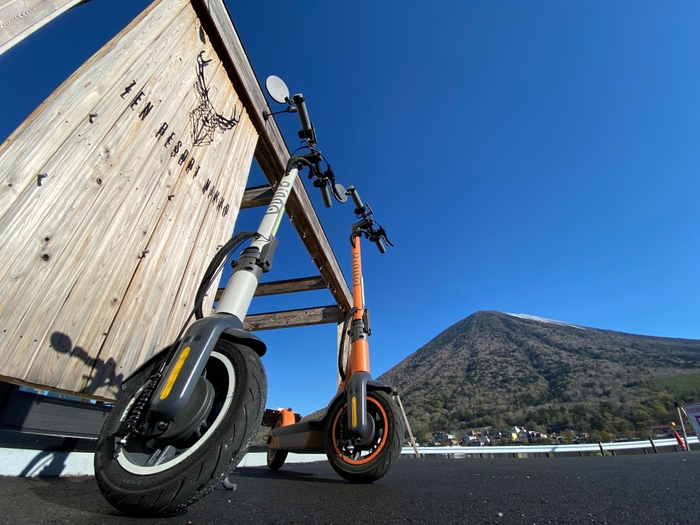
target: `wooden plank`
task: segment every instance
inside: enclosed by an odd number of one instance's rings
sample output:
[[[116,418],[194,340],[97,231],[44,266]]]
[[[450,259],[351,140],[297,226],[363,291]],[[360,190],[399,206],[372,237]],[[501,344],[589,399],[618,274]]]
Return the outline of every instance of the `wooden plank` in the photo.
[[[338,323],[337,330],[336,359],[336,364],[341,358],[340,353],[342,350],[342,367],[344,371],[347,366],[347,361],[349,357],[351,349],[351,340],[348,331],[350,330],[345,330],[345,334],[343,339],[343,334],[345,326],[344,319]],[[337,385],[339,388],[343,381],[340,375],[340,371],[336,367]],[[341,341],[343,341],[343,344],[341,348]]]
[[[231,175],[248,173],[257,136],[246,115],[242,112],[236,133],[228,135],[229,140],[222,140],[210,146],[202,163],[199,179],[187,174],[179,186],[172,189],[175,196],[171,204],[172,209],[162,216],[157,237],[150,240],[146,264],[140,266],[133,278],[115,322],[114,336],[108,338],[105,346],[111,348],[128,347],[130,352],[119,354],[114,366],[110,366],[107,352],[100,360],[104,370],[96,371],[96,375],[105,378],[112,376],[126,376],[143,361],[175,339],[193,306],[194,293],[199,284],[207,264],[219,246],[230,236],[237,214],[237,207],[245,186],[246,177]],[[230,115],[234,105],[240,110],[240,104],[234,94],[222,94],[222,100],[216,100],[212,95],[212,102]],[[187,231],[185,220],[193,220],[187,216],[198,211],[206,216],[196,218],[195,222],[203,221],[197,234]],[[221,67],[210,84],[221,85],[228,82],[225,71]],[[141,304],[163,304],[164,312],[143,312]],[[225,194],[230,208],[226,218],[222,217],[218,205]],[[203,193],[205,173],[211,188]],[[203,198],[207,205],[196,207],[193,202]],[[97,379],[94,384],[108,383],[103,379]],[[173,269],[168,272],[161,271],[164,266]],[[226,100],[231,107],[220,105]],[[214,195],[220,194],[215,203]],[[166,290],[168,297],[161,297]]]
[[[96,351],[93,341],[79,341],[77,337],[87,323],[101,335],[108,330],[144,247],[143,231],[150,231],[159,212],[158,207],[149,204],[149,199],[159,201],[157,193],[167,196],[167,181],[150,170],[146,153],[154,148],[155,140],[133,140],[135,135],[151,134],[155,121],[141,121],[129,105],[134,94],[123,98],[119,94],[123,89],[124,79],[117,79],[117,83],[106,93],[96,111],[103,119],[92,124],[86,119],[80,119],[82,128],[64,130],[72,140],[64,141],[53,156],[57,165],[41,190],[60,190],[59,198],[50,198],[50,194],[37,196],[42,206],[28,208],[19,201],[17,214],[28,214],[27,226],[36,221],[44,239],[50,239],[42,249],[51,257],[43,266],[38,264],[39,254],[29,259],[35,268],[24,273],[15,287],[15,293],[26,297],[10,301],[0,316],[8,344],[25,351],[14,353],[2,369],[9,370],[32,383],[61,386],[65,391],[73,388],[51,379],[61,375],[62,368],[70,359],[82,367]],[[169,65],[180,63],[182,55],[174,52],[180,36],[172,26],[162,26],[168,46],[153,45],[155,51],[166,51],[162,69],[154,68],[155,76],[165,76]],[[152,64],[152,55],[148,53],[130,61],[137,71]],[[193,26],[196,18],[191,12],[169,21],[178,26]],[[156,148],[160,156],[154,161],[158,166],[170,157],[167,151]],[[61,337],[62,349],[55,348],[50,339],[55,334]],[[101,301],[92,291],[104,289],[107,296]],[[160,105],[151,117],[155,120],[164,106]],[[107,136],[95,131],[101,127],[108,128]],[[34,298],[23,310],[20,305],[27,303],[27,298]],[[68,339],[71,343],[70,353],[65,350]],[[11,331],[18,317],[22,322]],[[34,342],[27,348],[27,335]],[[112,54],[104,60],[120,59]],[[73,177],[62,177],[61,173],[71,173]],[[146,34],[149,41],[158,35]],[[117,112],[107,110],[111,106],[118,108]],[[3,259],[8,255],[4,244]],[[180,2],[180,10],[188,5]],[[42,215],[44,208],[50,214]],[[81,278],[85,288],[78,284]]]
[[[244,321],[244,329],[251,331],[255,331],[306,326],[320,324],[341,323],[344,319],[344,315],[340,308],[336,305],[330,305],[321,307],[273,312],[267,313],[248,315]]]
[[[129,139],[135,125],[140,125],[129,105],[129,98],[118,104],[112,104],[114,99],[121,100],[119,94],[132,75],[112,80],[113,86],[101,97],[103,102],[93,107],[93,112],[102,115],[91,124],[86,118],[79,118],[80,124],[74,129],[70,126],[56,128],[52,136],[65,135],[68,139],[57,144],[44,144],[44,166],[51,175],[38,188],[36,180],[0,219],[0,245],[4,267],[0,272],[12,272],[9,280],[6,273],[2,273],[0,308],[16,299],[6,287],[12,283],[20,297],[34,291],[29,287],[37,284],[21,261],[36,267],[35,260],[47,252],[51,257],[43,272],[54,267],[87,215],[97,199],[108,199],[107,206],[120,204],[124,199],[132,200],[135,196],[124,190],[131,184],[133,175],[134,150],[127,147],[136,145]],[[154,52],[171,53],[177,43],[177,32],[165,38],[167,46],[153,44]],[[86,146],[92,143],[102,145],[96,165],[94,156],[85,152]],[[17,145],[34,142],[42,144],[30,134],[17,136]],[[149,54],[144,54],[146,62],[134,62],[134,68],[145,67],[148,63]],[[117,176],[108,174],[123,165],[127,171]],[[21,173],[28,169],[19,161],[14,169]],[[104,218],[109,208],[92,218],[98,220]],[[103,233],[90,228],[84,231],[85,235]],[[21,288],[15,282],[20,275],[25,282]],[[46,154],[52,147],[56,150],[46,159]],[[61,225],[61,232],[56,231],[56,225]],[[189,15],[190,24],[195,20]]]
[[[124,307],[115,320],[115,333],[108,341],[108,346],[128,345],[130,351],[117,361],[116,374],[126,376],[142,362],[160,349],[173,342],[193,307],[194,295],[209,260],[213,257],[217,246],[223,244],[230,235],[234,225],[229,222],[221,222],[218,214],[219,221],[211,221],[203,225],[199,235],[187,240],[199,242],[209,241],[207,251],[199,249],[193,256],[188,256],[193,250],[179,248],[186,240],[173,244],[172,239],[182,238],[182,234],[173,227],[166,227],[160,235],[161,242],[149,244],[149,264],[139,268],[125,298]],[[232,199],[240,199],[245,185],[245,180],[227,175],[241,170],[240,163],[247,160],[246,170],[252,160],[256,136],[251,125],[249,134],[240,133],[236,136],[239,141],[231,143],[222,142],[219,148],[211,151],[207,158],[227,160],[227,168],[211,175],[211,187],[216,187]],[[164,303],[169,306],[166,319],[157,312],[144,312],[139,308],[142,303],[155,302],[164,289],[174,296]],[[207,192],[207,212],[209,218],[216,218],[217,203],[211,202],[215,193]],[[174,268],[174,276],[165,275],[162,271],[163,262]],[[228,212],[235,218],[236,212],[235,208]],[[188,257],[177,257],[178,250]],[[172,286],[173,278],[180,286]],[[178,226],[169,221],[166,226]],[[202,197],[198,186],[195,190]]]
[[[315,276],[313,277],[308,277],[262,283],[258,284],[254,297],[276,295],[300,292],[326,289],[327,285],[321,276]],[[225,288],[218,288],[215,297],[215,301],[219,300]]]
[[[73,385],[74,390],[94,392],[117,383],[122,365],[144,353],[152,352],[161,345],[161,338],[167,337],[169,331],[180,329],[170,327],[168,312],[172,307],[195,237],[189,229],[200,222],[207,206],[196,207],[191,200],[200,191],[189,192],[189,200],[183,187],[183,181],[189,182],[191,178],[166,149],[154,142],[145,141],[145,150],[139,157],[150,159],[141,171],[151,179],[161,179],[150,198],[159,206],[152,206],[148,221],[139,221],[143,228],[132,228],[134,235],[128,237],[140,240],[139,252],[131,251],[133,261],[139,261],[135,270],[124,274],[120,282],[119,297],[123,297],[116,308],[110,308],[109,294],[101,293],[93,301],[104,308],[109,308],[113,314],[105,317],[111,322],[101,334],[92,319],[79,311],[85,327],[80,337],[86,342],[93,341],[99,352],[91,362],[92,375],[84,375],[81,381]],[[159,77],[168,76],[163,89],[171,82],[180,88],[180,97],[177,91],[161,94],[152,89],[148,90],[150,96],[159,99],[164,96],[170,99],[168,104],[164,99],[162,106],[165,112],[170,114],[169,124],[179,131],[187,126],[187,107],[194,103],[187,79],[193,77],[189,68],[176,67],[163,70]],[[180,42],[180,46],[191,51],[174,55],[183,65],[196,60],[197,52],[194,18],[188,28],[191,38]],[[70,381],[81,379],[76,373],[81,364],[72,359],[70,366],[62,371],[60,379],[50,381],[66,384]],[[126,326],[130,334],[123,340],[110,337],[110,327],[117,323]],[[93,279],[102,279],[105,274],[116,273],[116,268],[111,271],[104,267],[97,270]],[[158,312],[141,312],[141,304],[158,304]],[[136,286],[139,290],[138,300],[134,300],[129,292]],[[168,268],[167,272],[153,270],[154,265],[160,265],[160,269]],[[157,155],[149,155],[156,144]],[[158,165],[169,168],[159,173]],[[81,278],[81,284],[88,284],[88,279]],[[162,121],[159,114],[153,124]],[[118,221],[120,227],[127,221]],[[179,116],[172,120],[173,113]],[[139,188],[147,181],[142,180]],[[89,289],[83,292],[86,297]]]
[[[152,56],[160,50],[157,46],[151,47],[153,41],[171,21],[173,16],[184,8],[187,2],[177,1],[161,7],[157,1],[144,11],[130,25],[96,53],[72,75],[17,128],[0,147],[0,217],[4,216],[17,200],[23,197],[26,191],[37,186],[37,175],[41,173],[46,161],[46,148],[59,148],[71,129],[76,130],[89,119],[95,108],[122,75],[128,76],[128,70],[133,61],[118,59],[124,56]],[[22,137],[45,137],[49,140],[23,140]],[[59,98],[70,101],[70,105],[61,105],[56,102]],[[123,37],[130,32],[130,38]],[[98,117],[94,123],[101,123]]]
[[[274,192],[269,185],[265,185],[248,188],[245,190],[241,204],[241,209],[246,209],[256,207],[269,205],[272,199]]]
[[[270,184],[274,186],[281,178],[289,156],[289,152],[274,118],[264,120],[263,111],[268,108],[268,104],[235,29],[223,0],[193,0],[193,5],[199,14],[203,25],[214,39],[215,35],[219,40],[215,45],[226,51],[227,58],[224,62],[227,66],[232,83],[242,99],[260,136],[255,155],[257,161]],[[343,311],[348,312],[352,306],[351,294],[338,262],[312,205],[303,183],[299,178],[296,182],[286,208],[286,212],[337,302]]]
[[[57,90],[0,148],[0,322],[0,376],[18,383],[40,385],[55,390],[113,400],[123,377],[152,354],[172,342],[187,317],[206,264],[233,231],[258,136],[212,46],[188,0],[158,0]],[[196,143],[195,128],[205,121],[195,114],[204,107],[228,118],[235,113],[239,122],[227,131],[212,131],[209,142]],[[211,63],[204,68],[208,95],[203,107],[202,90],[197,88],[200,51]],[[50,176],[38,186],[36,175],[45,168]],[[140,114],[147,103],[153,104],[148,114]],[[156,133],[167,122],[167,134]]]
[[[229,140],[222,140],[210,146],[203,161],[199,179],[189,175],[178,188],[174,188],[173,204],[182,203],[163,216],[158,239],[154,237],[149,243],[147,262],[137,270],[115,322],[114,336],[109,338],[105,346],[113,347],[128,346],[130,352],[119,355],[114,372],[117,376],[126,376],[144,360],[173,341],[193,307],[194,294],[209,261],[218,247],[230,237],[237,214],[237,207],[245,186],[246,178],[239,174],[248,173],[257,137],[244,112],[240,117],[236,133],[228,135]],[[174,219],[188,220],[188,214],[198,211],[206,213],[204,217],[195,219],[203,224],[197,232],[189,232]],[[164,312],[144,313],[141,304],[163,303]],[[224,194],[230,207],[227,216],[223,217],[219,205]],[[203,198],[206,206],[195,208],[192,201]],[[100,373],[103,377],[112,373],[108,363]],[[227,98],[232,107],[237,101],[234,94],[229,94]],[[210,182],[210,189],[203,193],[202,189],[205,184],[205,175]],[[220,85],[226,79],[226,73],[221,69],[221,75],[217,80]],[[173,269],[170,273],[161,271],[165,265]],[[104,354],[100,362],[107,363],[109,354]],[[159,299],[164,290],[168,292],[168,297]],[[219,105],[229,114],[228,107]],[[95,385],[106,381],[96,380]]]
[[[61,14],[86,0],[0,0],[0,55],[7,50]]]

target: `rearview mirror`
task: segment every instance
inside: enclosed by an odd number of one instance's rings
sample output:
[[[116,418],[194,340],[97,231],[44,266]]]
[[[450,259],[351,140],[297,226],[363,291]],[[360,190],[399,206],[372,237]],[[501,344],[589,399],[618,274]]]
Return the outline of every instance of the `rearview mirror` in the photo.
[[[280,104],[292,103],[289,97],[289,91],[284,81],[280,78],[274,75],[271,75],[267,77],[265,84],[266,89],[270,97],[276,102]]]
[[[340,184],[335,184],[334,187],[334,193],[337,200],[341,203],[345,203],[347,200],[347,196],[345,188]]]

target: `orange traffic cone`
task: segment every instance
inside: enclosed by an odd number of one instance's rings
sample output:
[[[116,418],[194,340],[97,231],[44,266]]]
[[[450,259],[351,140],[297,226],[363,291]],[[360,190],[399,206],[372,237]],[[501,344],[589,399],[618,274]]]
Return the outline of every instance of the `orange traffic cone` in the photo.
[[[674,430],[673,433],[680,447],[681,451],[687,451],[686,446],[684,441],[677,431]]]

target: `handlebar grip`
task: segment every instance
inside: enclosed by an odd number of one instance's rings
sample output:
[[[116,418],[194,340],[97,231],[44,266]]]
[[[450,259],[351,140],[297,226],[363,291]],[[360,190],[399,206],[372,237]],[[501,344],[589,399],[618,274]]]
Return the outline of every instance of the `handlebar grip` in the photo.
[[[386,252],[386,247],[383,242],[381,238],[380,238],[375,241],[375,242],[381,254],[385,254]]]
[[[293,98],[294,103],[296,107],[302,129],[305,131],[312,131],[311,123],[306,107],[304,98],[302,94],[295,94]]]
[[[328,184],[324,181],[325,182],[320,185],[320,189],[322,198],[324,205],[326,208],[330,208],[332,205],[331,197],[330,192],[328,186]]]
[[[356,207],[356,211],[361,211],[364,209],[364,205],[355,187],[353,186],[348,186],[347,192],[351,197]]]

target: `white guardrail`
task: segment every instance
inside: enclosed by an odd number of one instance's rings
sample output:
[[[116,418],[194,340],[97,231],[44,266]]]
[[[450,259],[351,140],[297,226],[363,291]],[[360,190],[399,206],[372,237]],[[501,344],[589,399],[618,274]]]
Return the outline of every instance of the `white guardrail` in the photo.
[[[504,455],[537,454],[585,453],[590,454],[601,453],[601,451],[614,453],[622,450],[645,449],[653,453],[655,448],[665,448],[679,445],[675,438],[667,439],[609,442],[563,445],[526,445],[504,446],[467,446],[417,447],[420,455],[439,455],[488,457]],[[691,450],[698,450],[697,446],[700,442],[696,436],[692,436],[687,439]],[[415,450],[411,447],[403,447],[401,454],[415,456]]]
[[[648,440],[636,441],[565,445],[482,446],[428,447],[417,447],[421,456],[478,457],[491,458],[497,456],[514,457],[531,456],[541,456],[566,453],[593,454],[600,454],[602,450],[613,454],[617,451],[636,449],[646,449],[647,453],[654,453],[654,448],[660,449],[679,446],[675,439],[659,439],[652,442]],[[0,476],[19,476],[24,477],[47,476],[76,476],[93,474],[93,452],[67,452],[24,449],[0,448]],[[238,467],[258,467],[266,465],[266,452],[248,452]],[[327,460],[325,454],[296,454],[290,453],[286,463],[302,463]],[[698,438],[694,436],[687,439],[692,450],[700,450]],[[402,455],[415,457],[415,450],[411,447],[403,447]]]

